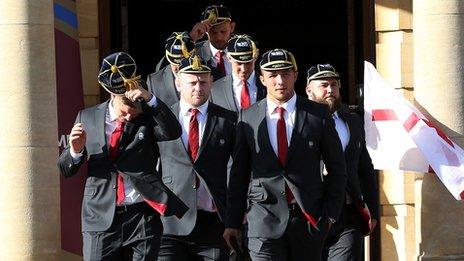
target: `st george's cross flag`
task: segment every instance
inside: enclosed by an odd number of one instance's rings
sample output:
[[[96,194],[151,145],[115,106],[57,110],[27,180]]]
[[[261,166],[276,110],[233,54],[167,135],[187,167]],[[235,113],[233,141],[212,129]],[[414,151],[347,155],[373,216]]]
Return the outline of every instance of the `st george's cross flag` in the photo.
[[[464,200],[464,150],[447,137],[445,133],[438,128],[407,100],[393,89],[379,74],[372,64],[365,61],[364,65],[364,116],[367,148],[372,159],[375,169],[384,170],[400,170],[422,172],[434,172],[454,197],[458,200]]]

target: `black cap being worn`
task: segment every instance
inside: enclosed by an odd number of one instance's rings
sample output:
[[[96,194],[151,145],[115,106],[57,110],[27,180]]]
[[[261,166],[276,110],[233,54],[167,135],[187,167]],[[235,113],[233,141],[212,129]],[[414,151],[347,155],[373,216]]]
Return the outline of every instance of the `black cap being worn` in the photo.
[[[209,73],[211,72],[210,68],[206,65],[206,62],[197,55],[195,55],[188,58],[183,58],[179,66],[178,74],[183,73],[196,74]]]
[[[126,93],[126,83],[132,81],[138,80],[141,76],[136,76],[136,72],[137,68],[135,61],[130,55],[124,52],[118,52],[110,55],[103,59],[99,74],[98,75],[98,81],[104,89],[110,93],[119,95]]]
[[[335,78],[340,79],[339,74],[338,74],[333,66],[329,64],[317,64],[313,66],[307,71],[307,82],[309,83],[311,80],[329,78]]]
[[[262,70],[269,71],[280,70],[292,68],[296,71],[297,71],[297,65],[294,57],[292,53],[287,51],[283,49],[275,49],[267,52],[262,55],[262,58],[260,62],[260,67]]]
[[[245,34],[240,35],[236,35],[231,38],[228,42],[226,50],[232,59],[241,62],[245,63],[250,62],[257,58],[259,51],[257,48],[256,44],[251,37]]]
[[[166,51],[165,54],[166,57],[169,62],[174,65],[179,65],[182,58],[186,58],[192,55],[195,51],[195,43],[191,38],[188,32],[184,31],[185,32],[174,32],[167,38],[165,46]]]
[[[231,15],[227,8],[221,5],[211,5],[206,8],[202,14],[202,21],[206,21],[204,20],[210,21],[213,26],[216,25],[220,24],[226,21],[231,21]]]

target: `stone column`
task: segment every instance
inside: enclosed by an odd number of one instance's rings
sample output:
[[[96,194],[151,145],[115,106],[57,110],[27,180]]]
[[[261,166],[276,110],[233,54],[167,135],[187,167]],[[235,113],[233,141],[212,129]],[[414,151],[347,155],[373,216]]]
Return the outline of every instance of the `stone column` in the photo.
[[[375,29],[377,34],[376,51],[376,65],[377,69],[384,79],[401,94],[412,100],[413,72],[412,63],[413,59],[412,54],[412,0],[375,0]],[[380,260],[391,260],[408,261],[413,258],[415,251],[415,238],[414,229],[415,225],[414,214],[414,181],[415,173],[396,170],[398,171],[379,171],[380,202],[381,206],[380,231]]]
[[[464,18],[464,2],[460,0],[413,0],[414,53],[414,95],[416,104],[455,142],[463,146],[464,142]],[[416,227],[416,259],[421,260],[464,260],[464,238],[463,234],[464,222],[464,202],[455,200],[434,174],[426,174],[421,178],[416,180],[416,220],[420,220]]]
[[[58,153],[57,138],[57,112],[55,78],[55,66],[53,0],[1,0],[0,5],[0,73],[2,80],[0,91],[0,113],[1,117],[0,144],[0,172],[2,182],[0,186],[0,260],[56,260],[60,247],[59,234],[60,228],[59,205],[59,175],[56,165]]]

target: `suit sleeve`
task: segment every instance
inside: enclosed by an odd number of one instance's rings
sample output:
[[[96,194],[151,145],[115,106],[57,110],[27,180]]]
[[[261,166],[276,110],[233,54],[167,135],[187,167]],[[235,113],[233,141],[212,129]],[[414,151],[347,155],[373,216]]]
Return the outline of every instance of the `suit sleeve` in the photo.
[[[70,147],[69,143],[65,149],[64,149],[59,157],[58,162],[58,167],[60,171],[61,174],[66,178],[68,178],[74,176],[78,171],[80,167],[86,158],[87,154],[84,146],[84,150],[82,158],[78,163],[75,163],[72,158],[70,151]],[[79,112],[77,116],[74,124],[81,122],[81,112]]]
[[[245,131],[247,124],[240,120],[237,122],[235,143],[233,151],[233,162],[230,175],[227,194],[227,206],[225,227],[239,229],[242,227],[243,219],[246,208],[246,203],[248,186],[251,174],[251,165],[250,156],[251,152],[246,140]]]
[[[151,75],[148,75],[146,83],[147,87],[147,90],[151,93],[156,96],[155,93],[155,91],[154,86],[152,82],[152,78]]]
[[[157,104],[155,108],[147,106],[150,111],[152,116],[154,120],[154,131],[157,141],[165,141],[172,140],[176,139],[180,137],[182,133],[181,127],[176,117],[163,101],[157,98]]]
[[[335,129],[335,125],[333,120],[327,112],[324,118],[324,128],[320,146],[323,160],[329,174],[324,179],[324,200],[326,215],[337,220],[340,214],[345,198],[347,177],[345,161],[341,143],[337,133]]]
[[[358,174],[359,178],[360,185],[364,200],[368,207],[372,218],[379,219],[379,192],[377,176],[373,166],[372,161],[366,147],[365,140],[363,136],[363,142],[362,149],[359,160]]]

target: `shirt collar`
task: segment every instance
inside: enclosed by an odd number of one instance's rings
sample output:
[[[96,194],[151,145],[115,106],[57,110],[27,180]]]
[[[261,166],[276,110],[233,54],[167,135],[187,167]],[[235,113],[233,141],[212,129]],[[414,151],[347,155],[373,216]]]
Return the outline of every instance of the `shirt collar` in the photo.
[[[190,114],[189,110],[193,107],[192,106],[182,99],[180,99],[180,114],[184,116],[189,116]],[[197,108],[201,114],[201,115],[206,116],[209,104],[209,103],[207,100],[206,102]]]
[[[222,51],[224,52],[224,59],[227,53],[225,50],[220,50],[216,48],[210,43],[210,45],[209,43],[210,49],[212,53],[213,58],[215,56],[217,52]]]
[[[239,86],[241,83],[242,82],[235,73],[232,73],[233,85],[235,86]],[[252,72],[247,80],[247,85],[250,86],[250,85],[254,83],[252,83],[252,78],[253,80],[255,76],[255,72],[253,69],[253,72]]]
[[[270,100],[271,99],[266,98],[268,114],[270,115],[274,113],[276,108],[279,107],[285,108],[284,109],[288,112],[286,113],[291,114],[295,111],[296,103],[296,95],[297,94],[293,93],[293,96],[286,102],[281,105],[279,105]]]
[[[116,120],[117,119],[117,115],[113,106],[113,99],[112,99],[109,101],[108,108],[109,115],[110,119],[109,117],[110,122],[112,122]]]

